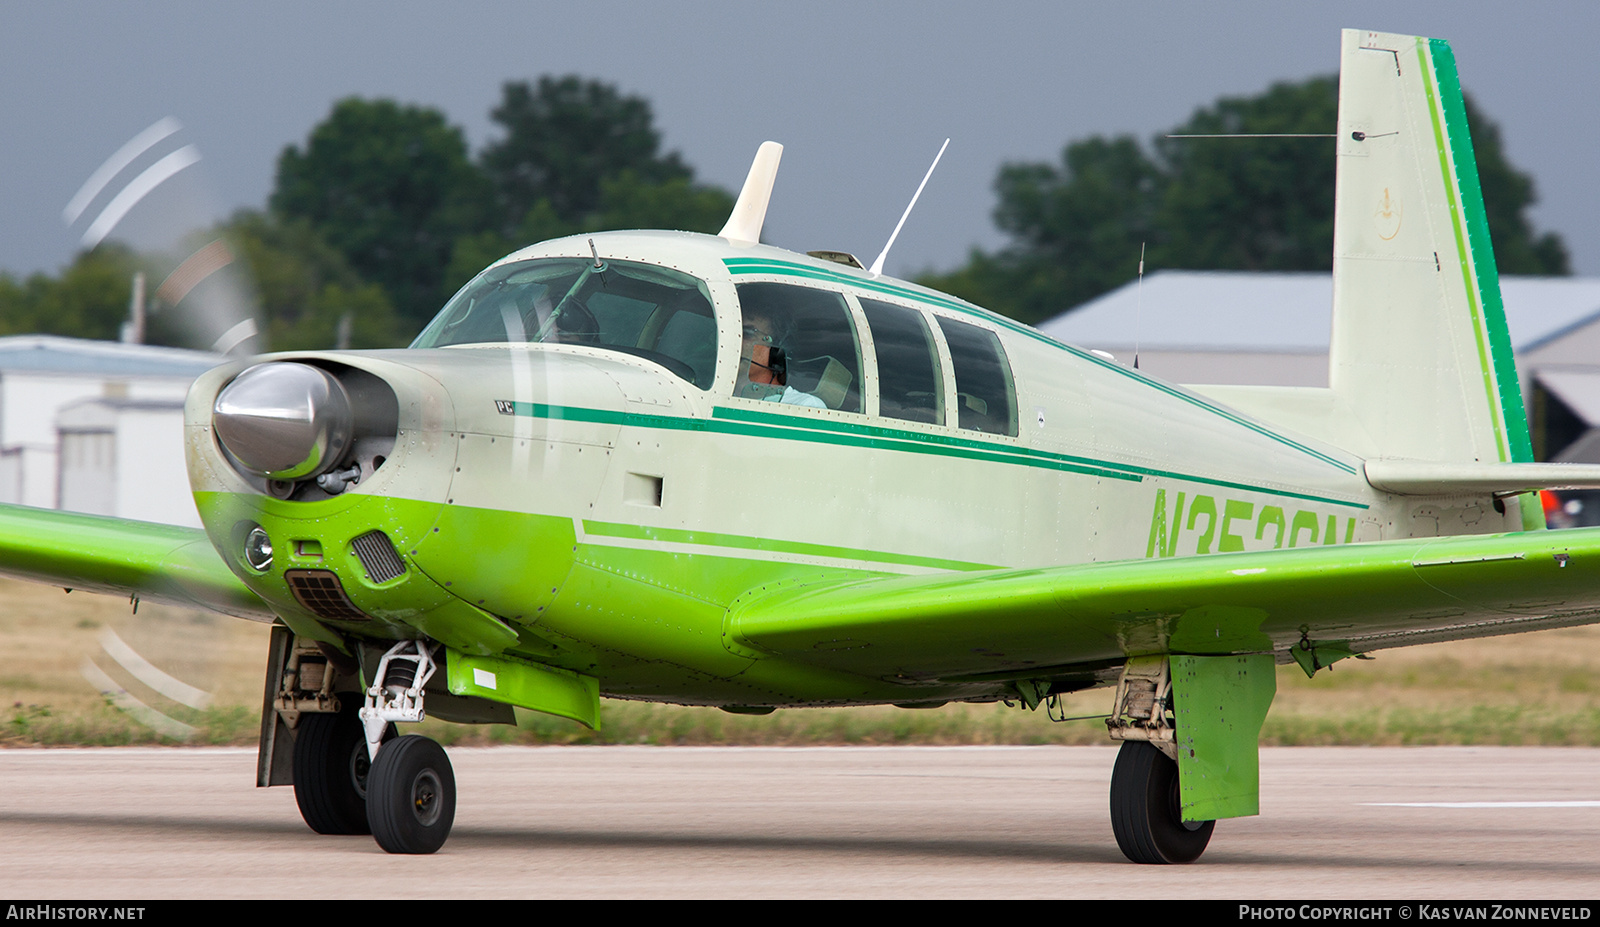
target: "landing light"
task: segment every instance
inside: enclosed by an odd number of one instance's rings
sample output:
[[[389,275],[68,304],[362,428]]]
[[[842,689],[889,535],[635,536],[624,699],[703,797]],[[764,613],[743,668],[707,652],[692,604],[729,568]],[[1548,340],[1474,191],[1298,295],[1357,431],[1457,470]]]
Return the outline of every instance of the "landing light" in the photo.
[[[259,572],[266,572],[272,564],[273,550],[270,538],[263,528],[258,526],[251,529],[246,536],[243,549],[245,559],[251,568]]]

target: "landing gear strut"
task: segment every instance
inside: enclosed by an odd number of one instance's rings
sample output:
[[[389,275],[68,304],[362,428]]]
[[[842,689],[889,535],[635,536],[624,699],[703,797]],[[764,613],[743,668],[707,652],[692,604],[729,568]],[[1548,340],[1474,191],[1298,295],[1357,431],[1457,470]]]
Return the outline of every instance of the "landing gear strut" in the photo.
[[[1215,821],[1187,822],[1182,821],[1177,764],[1151,742],[1128,740],[1121,747],[1113,770],[1110,794],[1110,806],[1113,829],[1119,848],[1133,862],[1150,864],[1187,863],[1196,860],[1207,846],[1215,825]]]

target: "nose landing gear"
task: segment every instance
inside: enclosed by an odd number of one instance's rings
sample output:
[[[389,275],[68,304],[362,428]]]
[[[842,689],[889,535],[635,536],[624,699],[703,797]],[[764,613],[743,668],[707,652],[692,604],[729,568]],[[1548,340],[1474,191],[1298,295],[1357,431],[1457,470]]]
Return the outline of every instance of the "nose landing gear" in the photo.
[[[420,721],[425,717],[423,686],[436,669],[430,647],[409,640],[396,645],[384,657],[375,676],[382,682],[369,687],[362,702],[346,691],[339,700],[339,711],[327,711],[332,696],[324,691],[320,700],[302,699],[292,758],[296,800],[305,822],[318,834],[337,835],[372,834],[383,849],[391,853],[426,854],[439,850],[453,826],[456,798],[454,772],[442,746],[417,734],[398,738],[393,720]]]
[[[453,770],[444,749],[434,741],[417,735],[408,735],[384,744],[371,768],[366,809],[371,831],[379,845],[389,853],[429,854],[438,850],[446,840],[452,827],[456,802]]]

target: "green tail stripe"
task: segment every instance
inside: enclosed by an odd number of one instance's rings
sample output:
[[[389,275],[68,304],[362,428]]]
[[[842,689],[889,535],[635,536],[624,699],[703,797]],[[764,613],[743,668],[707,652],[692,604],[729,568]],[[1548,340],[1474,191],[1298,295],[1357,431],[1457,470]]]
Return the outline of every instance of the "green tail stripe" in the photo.
[[[1504,310],[1495,259],[1455,60],[1448,42],[1435,39],[1428,42],[1427,51],[1431,53],[1433,78],[1438,87],[1437,113],[1442,112],[1450,157],[1454,163],[1454,185],[1442,145],[1440,157],[1452,210],[1458,218],[1454,224],[1458,248],[1472,257],[1461,266],[1477,333],[1490,407],[1498,417],[1497,432],[1503,461],[1532,462],[1531,441]],[[1419,62],[1428,67],[1423,45],[1419,42]]]

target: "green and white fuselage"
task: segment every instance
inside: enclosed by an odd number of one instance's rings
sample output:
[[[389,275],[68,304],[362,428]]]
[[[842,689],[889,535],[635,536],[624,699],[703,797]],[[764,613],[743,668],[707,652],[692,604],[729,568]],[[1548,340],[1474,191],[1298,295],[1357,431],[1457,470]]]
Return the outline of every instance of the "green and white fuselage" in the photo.
[[[239,575],[298,630],[313,621],[341,634],[387,638],[423,634],[469,652],[502,652],[596,677],[602,694],[695,703],[769,705],[893,702],[1000,696],[1006,683],[841,674],[769,654],[741,639],[730,618],[742,599],[773,588],[894,575],[960,574],[1236,551],[1264,551],[1413,536],[1406,507],[1367,484],[1359,457],[1255,419],[942,294],[806,256],[688,233],[612,233],[592,236],[604,259],[657,262],[704,280],[718,315],[715,377],[706,390],[643,357],[583,344],[477,344],[426,350],[293,357],[358,366],[390,383],[399,397],[398,441],[380,469],[341,495],[316,501],[273,500],[229,467],[210,429],[215,394],[239,369],[220,368],[197,383],[190,402],[190,456],[197,501],[217,547],[228,552],[236,523],[251,520],[265,527],[279,555],[263,574],[237,561]],[[860,300],[888,302],[923,315],[940,351],[941,373],[953,369],[938,318],[958,320],[996,334],[1012,373],[1015,436],[879,415],[877,356]],[[856,323],[865,412],[813,408],[734,395],[741,357],[738,285],[761,281],[841,295]],[[340,622],[307,613],[283,581],[285,570],[330,570],[365,617]],[[351,541],[375,529],[385,532],[408,567],[402,577],[375,584],[352,551]],[[590,238],[547,242],[508,257],[503,264],[588,255]],[[952,667],[961,677],[1013,669],[1005,653]],[[1109,632],[1103,646],[1074,662],[1111,663],[1126,655]],[[1512,530],[1517,523],[1480,500],[1482,531]],[[955,378],[945,374],[941,407],[959,408]],[[1279,629],[1280,650],[1301,638],[1297,625]]]

